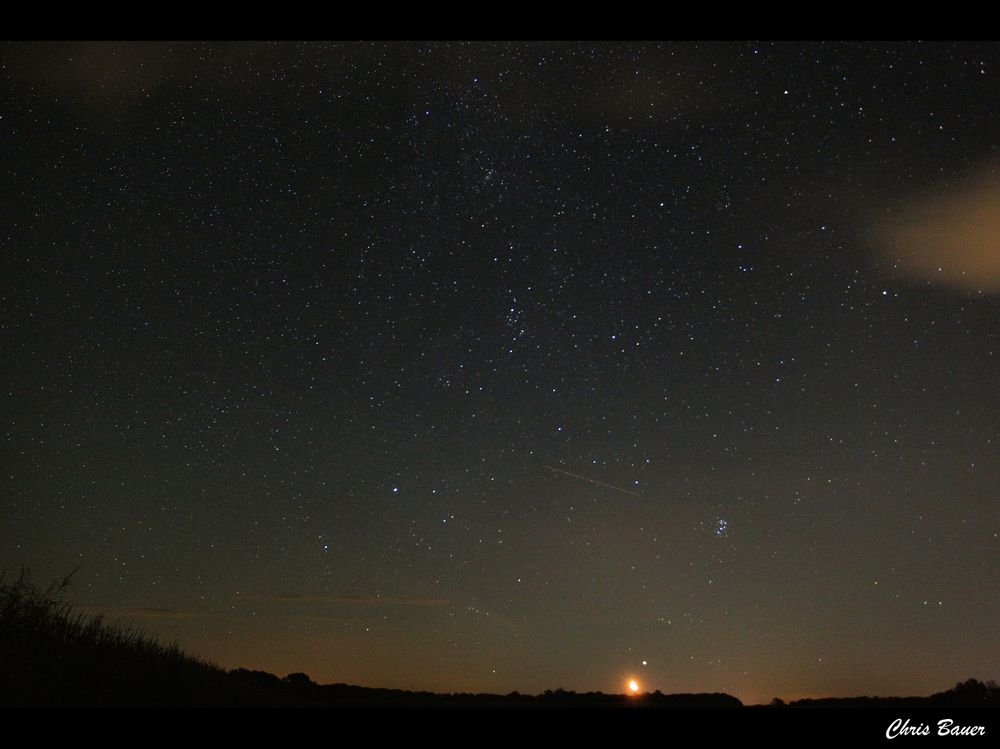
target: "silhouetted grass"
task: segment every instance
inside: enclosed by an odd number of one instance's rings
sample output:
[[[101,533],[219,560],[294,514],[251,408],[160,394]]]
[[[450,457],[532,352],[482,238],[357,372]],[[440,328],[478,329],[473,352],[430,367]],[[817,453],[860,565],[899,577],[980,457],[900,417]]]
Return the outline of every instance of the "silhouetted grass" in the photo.
[[[15,579],[9,579],[6,572],[0,572],[0,706],[220,706],[261,704],[256,687],[231,679],[225,671],[211,663],[187,655],[175,644],[166,645],[140,631],[104,622],[100,616],[88,616],[75,610],[63,596],[72,575],[41,590],[32,584],[25,570]]]

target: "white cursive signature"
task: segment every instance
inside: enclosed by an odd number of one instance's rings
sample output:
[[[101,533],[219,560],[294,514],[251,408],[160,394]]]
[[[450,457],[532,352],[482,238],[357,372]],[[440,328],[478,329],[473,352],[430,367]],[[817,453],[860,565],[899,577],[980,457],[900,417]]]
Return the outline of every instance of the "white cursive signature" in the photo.
[[[891,739],[901,736],[927,736],[931,734],[931,728],[930,724],[920,723],[915,725],[911,724],[909,719],[896,718],[886,730],[886,738]],[[955,725],[953,720],[945,718],[938,721],[937,726],[937,736],[985,736],[985,726],[965,726]]]

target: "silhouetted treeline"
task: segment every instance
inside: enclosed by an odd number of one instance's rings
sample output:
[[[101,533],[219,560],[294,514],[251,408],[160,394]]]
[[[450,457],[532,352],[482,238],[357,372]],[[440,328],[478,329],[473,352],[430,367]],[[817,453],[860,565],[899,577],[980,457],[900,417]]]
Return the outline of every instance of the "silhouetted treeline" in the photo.
[[[314,683],[303,673],[291,674],[283,679],[267,672],[238,669],[231,672],[234,677],[247,680],[267,689],[319,705],[332,705],[350,707],[514,707],[521,708],[544,707],[548,708],[559,707],[615,708],[626,707],[696,708],[730,708],[743,706],[739,699],[726,694],[663,694],[659,691],[638,695],[607,694],[599,692],[579,693],[560,689],[547,691],[539,695],[527,695],[514,692],[504,695],[485,693],[457,693],[445,694],[354,686],[340,683],[323,685]]]
[[[925,697],[870,697],[866,696],[856,697],[812,699],[803,699],[789,702],[788,707],[847,707],[851,708],[860,707],[885,708],[900,707],[1000,707],[1000,687],[993,680],[983,683],[975,679],[957,683],[954,688]]]

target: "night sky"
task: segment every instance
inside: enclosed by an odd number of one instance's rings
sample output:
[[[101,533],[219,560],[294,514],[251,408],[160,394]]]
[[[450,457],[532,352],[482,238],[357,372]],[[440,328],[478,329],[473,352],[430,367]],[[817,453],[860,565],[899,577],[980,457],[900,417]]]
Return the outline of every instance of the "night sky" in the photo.
[[[1000,432],[1000,46],[960,44],[582,43],[56,43],[6,43],[0,50],[0,245],[4,259],[0,282],[0,566],[46,583],[78,567],[70,597],[86,611],[133,623],[221,666],[308,673],[315,681],[442,691],[624,690],[627,677],[664,692],[726,691],[747,702],[825,695],[926,694],[1000,673]]]

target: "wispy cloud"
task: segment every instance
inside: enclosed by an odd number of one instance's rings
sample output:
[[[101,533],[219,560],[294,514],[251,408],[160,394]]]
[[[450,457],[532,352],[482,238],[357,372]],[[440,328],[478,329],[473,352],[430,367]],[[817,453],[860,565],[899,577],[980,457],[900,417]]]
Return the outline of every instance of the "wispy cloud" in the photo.
[[[205,612],[149,607],[91,606],[85,606],[80,609],[91,615],[100,615],[106,617],[139,618],[175,619],[186,619],[205,616]]]
[[[448,604],[448,600],[443,598],[385,596],[376,595],[362,596],[351,596],[316,594],[239,594],[235,596],[240,600],[255,601],[264,601],[284,603],[321,603],[358,606],[443,606]]]

